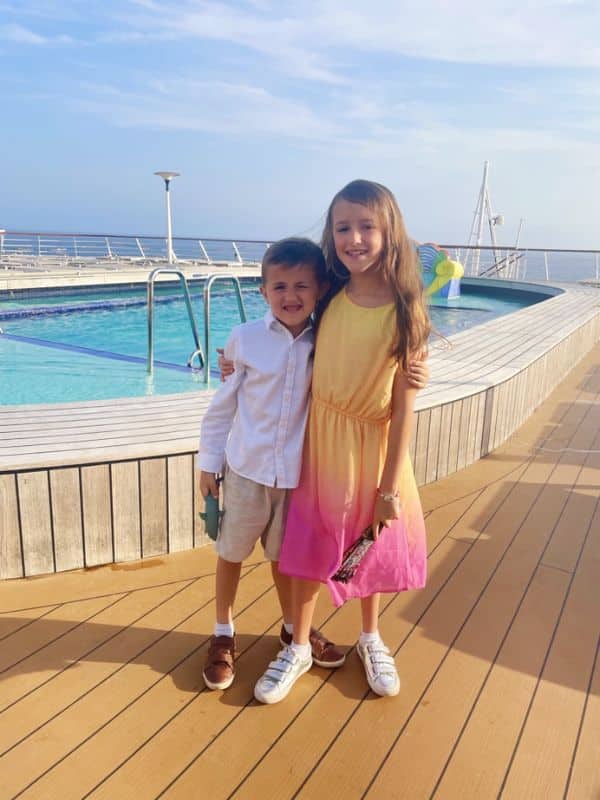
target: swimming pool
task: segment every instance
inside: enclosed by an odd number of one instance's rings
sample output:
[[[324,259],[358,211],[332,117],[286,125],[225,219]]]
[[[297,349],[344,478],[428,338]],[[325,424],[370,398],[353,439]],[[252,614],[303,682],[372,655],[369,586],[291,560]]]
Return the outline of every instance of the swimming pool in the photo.
[[[78,289],[22,291],[0,294],[0,326],[5,334],[0,337],[0,405],[11,405],[79,401],[189,392],[206,388],[202,374],[184,367],[194,344],[180,288],[172,284],[158,284],[155,296],[155,369],[152,377],[146,373],[147,318],[145,285]],[[435,328],[447,336],[543,300],[545,295],[509,289],[483,286],[469,280],[459,301],[434,300],[431,311]],[[214,292],[211,320],[212,347],[222,346],[232,326],[239,322],[235,297],[230,290],[219,287]],[[241,280],[248,319],[256,319],[264,314],[266,306],[260,293],[258,279],[246,278]],[[190,287],[198,329],[203,327],[202,281],[190,281]]]

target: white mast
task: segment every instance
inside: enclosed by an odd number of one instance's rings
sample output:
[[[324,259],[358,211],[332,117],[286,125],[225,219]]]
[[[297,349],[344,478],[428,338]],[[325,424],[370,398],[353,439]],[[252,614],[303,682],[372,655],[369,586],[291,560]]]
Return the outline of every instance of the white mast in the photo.
[[[477,248],[482,245],[484,223],[486,219],[489,227],[491,243],[494,248],[494,261],[499,261],[499,252],[495,249],[497,245],[495,231],[495,227],[504,223],[504,217],[500,214],[494,215],[492,208],[488,183],[489,161],[485,160],[484,165],[482,182],[473,218],[468,244]],[[480,271],[480,249],[467,250],[464,261],[465,274],[478,275]]]

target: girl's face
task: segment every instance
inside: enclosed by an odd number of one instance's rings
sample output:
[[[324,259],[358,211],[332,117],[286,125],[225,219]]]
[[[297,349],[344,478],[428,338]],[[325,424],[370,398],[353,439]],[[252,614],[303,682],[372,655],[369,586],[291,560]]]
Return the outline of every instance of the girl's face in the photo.
[[[338,258],[351,274],[359,274],[377,268],[383,251],[383,235],[379,216],[365,206],[340,199],[332,208],[332,225],[335,250]]]

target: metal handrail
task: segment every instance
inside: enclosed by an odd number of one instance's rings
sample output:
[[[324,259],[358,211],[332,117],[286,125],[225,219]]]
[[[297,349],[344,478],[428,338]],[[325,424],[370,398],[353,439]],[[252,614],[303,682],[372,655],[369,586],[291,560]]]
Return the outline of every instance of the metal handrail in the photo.
[[[148,337],[147,372],[152,375],[154,362],[154,284],[156,277],[160,274],[172,274],[178,277],[182,286],[188,314],[196,347],[188,359],[187,366],[191,367],[195,357],[199,357],[200,368],[204,368],[205,376],[205,382],[208,382],[208,369],[202,348],[195,319],[190,295],[185,275],[181,270],[170,268],[157,268],[150,273],[147,283],[147,315]]]
[[[204,287],[204,337],[205,351],[207,360],[204,372],[204,381],[207,385],[209,381],[210,365],[210,292],[213,284],[219,280],[225,280],[233,282],[240,318],[242,323],[246,322],[247,317],[243,300],[240,283],[237,277],[231,275],[211,274],[206,280]]]
[[[505,270],[507,274],[512,275],[518,261],[526,255],[522,252],[512,252],[504,256],[490,266],[485,269],[479,271],[479,277],[487,277],[492,276],[495,274],[499,276],[502,271]]]
[[[133,235],[104,233],[100,234],[20,231],[2,231],[0,235],[0,254],[18,254],[40,259],[50,256],[60,256],[67,262],[93,259],[146,261],[166,258],[165,241],[163,236],[140,234]],[[256,264],[260,262],[268,244],[266,240],[243,239],[221,239],[209,237],[173,237],[172,244],[177,260],[212,264],[210,263]]]

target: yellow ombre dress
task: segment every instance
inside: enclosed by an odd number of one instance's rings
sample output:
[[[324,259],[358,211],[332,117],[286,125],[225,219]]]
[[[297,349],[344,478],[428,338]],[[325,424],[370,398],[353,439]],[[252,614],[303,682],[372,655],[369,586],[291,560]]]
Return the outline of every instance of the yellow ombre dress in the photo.
[[[395,306],[391,304],[375,308],[366,308],[353,304],[343,288],[333,299],[324,314],[318,332],[313,374],[312,398],[299,487],[292,492],[279,565],[284,574],[327,582],[336,606],[353,597],[365,597],[377,592],[392,592],[423,587],[426,579],[426,539],[424,519],[410,459],[407,455],[402,468],[399,488],[403,510],[400,518],[383,532],[364,557],[354,577],[346,584],[329,580],[339,567],[345,551],[371,523],[377,489],[385,458],[391,406],[391,397],[396,363],[390,355],[396,326]]]

